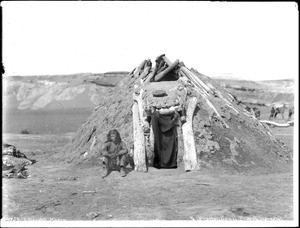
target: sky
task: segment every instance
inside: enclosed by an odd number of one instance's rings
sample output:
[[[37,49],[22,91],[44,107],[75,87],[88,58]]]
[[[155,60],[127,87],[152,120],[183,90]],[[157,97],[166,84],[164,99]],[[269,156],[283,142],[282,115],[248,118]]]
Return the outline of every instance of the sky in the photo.
[[[150,59],[154,62],[155,58],[161,54],[165,54],[172,61],[179,59],[189,68],[193,68],[210,77],[225,77],[252,80],[262,80],[292,78],[298,77],[299,69],[298,65],[299,59],[298,45],[299,39],[298,21],[299,17],[297,4],[293,2],[242,2],[238,3],[230,2],[211,2],[183,1],[159,2],[137,1],[96,1],[84,2],[78,1],[66,2],[52,1],[10,2],[6,1],[1,3],[3,15],[2,27],[3,31],[2,53],[5,70],[4,76],[21,75],[42,75],[84,73],[103,73],[109,71],[132,71],[143,59]]]

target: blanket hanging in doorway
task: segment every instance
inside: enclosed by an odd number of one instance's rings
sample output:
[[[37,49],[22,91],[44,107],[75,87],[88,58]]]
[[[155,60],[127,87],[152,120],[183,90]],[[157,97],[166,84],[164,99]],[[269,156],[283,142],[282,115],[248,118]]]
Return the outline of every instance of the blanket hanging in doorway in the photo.
[[[178,118],[179,114],[177,112],[167,115],[162,115],[157,112],[153,112],[151,119],[151,123],[154,134],[155,141],[154,146],[154,159],[153,166],[157,168],[177,168],[177,153],[178,149],[176,124],[178,123]]]

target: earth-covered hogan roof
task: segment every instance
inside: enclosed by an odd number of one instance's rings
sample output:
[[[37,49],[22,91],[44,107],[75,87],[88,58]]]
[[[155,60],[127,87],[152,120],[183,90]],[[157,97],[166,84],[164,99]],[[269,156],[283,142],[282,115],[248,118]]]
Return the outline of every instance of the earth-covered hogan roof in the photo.
[[[292,160],[292,150],[276,139],[266,124],[262,123],[246,111],[227,90],[223,88],[212,79],[200,73],[194,69],[188,69],[179,59],[172,63],[166,57],[164,62],[156,60],[156,65],[152,67],[152,63],[149,59],[145,60],[134,69],[118,83],[116,87],[111,88],[107,94],[84,124],[80,127],[65,148],[66,161],[71,164],[85,166],[99,165],[101,148],[106,139],[107,132],[111,129],[117,129],[129,148],[133,148],[133,119],[132,114],[133,94],[143,89],[144,93],[143,101],[150,107],[155,106],[160,109],[166,109],[172,106],[183,106],[186,100],[192,97],[198,98],[193,118],[193,131],[198,163],[202,169],[221,169],[242,172],[254,169],[265,169],[277,171],[284,169],[290,169]],[[161,90],[171,94],[167,99],[156,99],[148,95],[157,90]],[[172,69],[162,77],[160,73],[171,67]],[[182,157],[178,156],[178,162],[182,162]],[[156,59],[161,59],[162,55]]]

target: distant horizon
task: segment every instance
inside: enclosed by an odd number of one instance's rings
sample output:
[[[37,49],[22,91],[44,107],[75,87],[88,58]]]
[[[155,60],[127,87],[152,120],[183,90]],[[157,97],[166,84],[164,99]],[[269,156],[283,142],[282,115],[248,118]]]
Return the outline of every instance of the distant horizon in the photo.
[[[61,74],[52,74],[34,75],[3,75],[4,78],[13,77],[40,77],[63,76],[82,75],[89,75],[89,74],[93,75],[98,74],[115,73],[119,73],[132,72],[130,71],[122,71],[118,70],[116,71],[98,72],[81,72],[77,73]],[[271,79],[252,80],[243,78],[240,78],[236,76],[222,76],[224,75],[218,76],[211,76],[203,74],[206,76],[215,79],[226,80],[230,80],[249,81],[278,81],[291,80],[295,81],[295,78],[291,77]]]

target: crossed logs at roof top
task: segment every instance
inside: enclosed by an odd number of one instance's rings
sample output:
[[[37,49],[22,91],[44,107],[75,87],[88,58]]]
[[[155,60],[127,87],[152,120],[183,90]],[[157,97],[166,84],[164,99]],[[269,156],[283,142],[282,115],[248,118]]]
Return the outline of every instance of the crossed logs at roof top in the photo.
[[[130,74],[135,78],[139,77],[140,78],[146,83],[151,81],[155,81],[156,82],[161,81],[163,77],[178,67],[180,63],[178,59],[174,62],[172,63],[164,54],[159,56],[155,59],[156,64],[154,68],[152,68],[152,63],[150,59],[143,60],[139,65],[138,67],[133,70]]]

